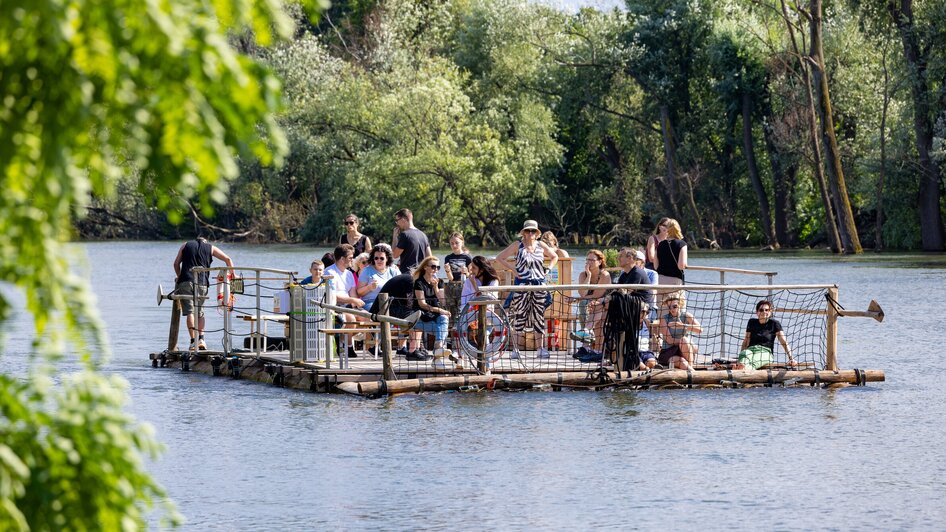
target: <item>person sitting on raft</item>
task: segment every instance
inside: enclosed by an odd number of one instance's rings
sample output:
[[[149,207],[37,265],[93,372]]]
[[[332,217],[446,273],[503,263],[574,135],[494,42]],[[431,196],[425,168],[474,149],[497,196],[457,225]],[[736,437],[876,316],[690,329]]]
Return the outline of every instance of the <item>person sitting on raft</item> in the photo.
[[[483,286],[499,286],[498,275],[489,259],[483,256],[479,255],[473,258],[468,269],[469,275],[464,282],[461,294],[460,308],[464,309],[472,298],[483,295],[479,288]]]
[[[317,259],[312,261],[309,269],[310,275],[304,278],[300,283],[301,285],[317,284],[321,283],[323,274],[325,269],[324,263],[319,259]]]
[[[458,360],[450,350],[443,348],[447,335],[450,312],[442,307],[443,294],[437,274],[440,269],[440,262],[437,257],[432,255],[424,258],[413,273],[414,285],[414,300],[415,310],[421,310],[421,317],[415,326],[417,330],[436,335],[433,354],[434,359],[448,358]]]
[[[780,323],[776,320],[771,318],[772,312],[772,303],[768,300],[761,300],[756,305],[757,318],[752,318],[747,322],[746,333],[738,358],[738,363],[734,366],[735,370],[750,367],[755,370],[772,363],[772,357],[774,350],[774,342],[777,337],[786,352],[789,366],[795,366],[796,364]]]
[[[365,303],[365,307],[372,307],[383,286],[391,279],[400,274],[400,270],[393,264],[393,257],[390,248],[382,243],[378,243],[371,250],[368,263],[359,273],[359,283],[356,289],[356,293]]]
[[[661,365],[679,369],[691,369],[697,351],[697,347],[689,336],[693,333],[698,334],[702,332],[702,327],[698,321],[684,309],[685,302],[682,295],[671,294],[664,301],[666,313],[661,315],[659,323],[659,328],[663,341],[662,349],[659,354],[658,361]]]

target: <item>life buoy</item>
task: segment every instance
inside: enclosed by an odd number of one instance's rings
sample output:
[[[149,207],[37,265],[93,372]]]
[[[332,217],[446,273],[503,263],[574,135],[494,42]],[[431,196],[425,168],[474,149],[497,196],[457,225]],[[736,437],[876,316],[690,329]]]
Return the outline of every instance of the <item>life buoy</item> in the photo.
[[[484,349],[480,349],[476,342],[479,332],[478,312],[480,305],[476,304],[478,299],[490,299],[486,297],[481,296],[472,299],[464,306],[456,320],[456,330],[459,350],[474,359],[481,353],[485,354],[487,360],[494,362],[499,359],[508,340],[509,327],[500,307],[490,307],[486,314],[487,344]]]
[[[221,312],[226,311],[228,312],[233,310],[235,302],[235,296],[230,289],[230,281],[234,279],[234,273],[232,270],[228,270],[225,275],[222,271],[217,277],[218,284],[217,289],[218,310]]]

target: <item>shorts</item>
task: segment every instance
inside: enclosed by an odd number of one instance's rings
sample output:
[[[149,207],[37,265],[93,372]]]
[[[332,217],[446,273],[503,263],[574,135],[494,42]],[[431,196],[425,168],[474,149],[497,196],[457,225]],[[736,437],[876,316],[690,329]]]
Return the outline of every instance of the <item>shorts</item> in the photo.
[[[739,353],[738,358],[739,362],[743,364],[747,367],[751,367],[754,369],[759,369],[759,368],[772,363],[772,350],[766,346],[760,345],[755,345],[749,347]]]
[[[658,357],[658,363],[664,366],[669,366],[671,358],[676,357],[682,357],[679,346],[678,345],[674,345],[667,348],[661,350]]]
[[[208,293],[208,286],[197,285],[197,316],[201,319],[205,315],[203,309],[205,299]],[[175,292],[176,295],[181,295],[194,296],[193,288],[196,286],[190,282],[181,282],[176,285]],[[182,315],[186,316],[194,313],[194,300],[192,296],[188,298],[177,300],[180,302]]]

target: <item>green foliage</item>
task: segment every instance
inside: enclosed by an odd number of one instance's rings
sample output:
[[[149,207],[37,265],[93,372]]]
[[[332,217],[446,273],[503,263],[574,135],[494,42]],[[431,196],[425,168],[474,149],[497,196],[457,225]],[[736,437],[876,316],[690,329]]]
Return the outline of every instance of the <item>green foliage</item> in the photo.
[[[149,427],[139,425],[124,410],[127,383],[118,376],[106,377],[94,371],[86,371],[63,378],[56,386],[48,375],[33,374],[27,383],[0,374],[0,501],[0,529],[7,530],[132,530],[145,528],[145,512],[157,500],[163,500],[169,525],[183,521],[166,499],[166,494],[145,472],[142,454],[154,460],[161,449]]]
[[[602,251],[605,256],[605,267],[610,268],[618,267],[619,265],[618,260],[619,250],[615,248],[606,248]]]
[[[118,380],[101,378],[93,372],[108,354],[108,341],[86,282],[71,272],[66,242],[72,237],[72,220],[84,218],[93,194],[107,204],[116,190],[126,190],[136,175],[138,194],[177,221],[193,196],[204,214],[211,213],[211,202],[223,200],[229,181],[237,176],[237,156],[256,158],[266,164],[280,160],[286,151],[284,136],[273,115],[280,106],[280,83],[261,64],[236,52],[226,41],[227,32],[246,34],[261,45],[292,34],[292,22],[280,3],[266,0],[177,0],[173,2],[36,0],[4,2],[0,15],[0,183],[0,234],[0,279],[23,290],[36,331],[33,349],[51,361],[72,348],[86,364],[87,373],[64,379],[61,388],[51,392],[47,377],[35,370],[25,384],[2,378],[2,407],[0,487],[1,528],[78,529],[130,529],[143,527],[142,509],[164,494],[145,474],[138,454],[152,455],[158,449],[149,431],[121,413],[123,389]],[[0,295],[0,318],[8,316],[9,302]]]
[[[473,243],[502,244],[527,216],[572,240],[581,235],[603,243],[640,241],[660,216],[679,215],[692,245],[702,245],[704,236],[725,246],[763,243],[758,199],[749,180],[741,133],[741,97],[750,95],[753,144],[761,181],[786,239],[793,245],[822,245],[826,231],[808,135],[807,93],[797,54],[807,55],[808,21],[793,2],[785,4],[799,50],[794,49],[779,1],[640,0],[627,2],[626,10],[562,12],[527,0],[361,0],[336,4],[319,26],[308,25],[283,47],[256,52],[277,72],[286,88],[285,110],[278,119],[290,149],[281,168],[271,168],[248,149],[239,149],[238,179],[227,183],[234,199],[206,220],[246,239],[336,241],[341,216],[353,211],[363,217],[365,230],[378,241],[390,238],[392,211],[407,205],[417,212],[419,225],[438,241],[454,228],[464,229]],[[878,206],[897,201],[893,187],[877,197],[883,92],[891,96],[886,132],[890,169],[913,165],[918,157],[912,121],[911,75],[887,5],[851,0],[825,6],[824,43],[838,139],[848,187],[861,233],[872,232]],[[925,73],[932,123],[945,118],[946,0],[915,2],[915,31],[922,50],[930,51]],[[82,229],[132,220],[167,230],[144,200],[115,202]],[[899,235],[919,228],[915,205],[907,203],[907,212],[890,214]],[[661,110],[669,121],[677,180],[668,180]],[[145,170],[146,189],[161,190],[161,182]],[[943,167],[942,142],[934,143],[932,156]],[[259,140],[274,138],[263,127]]]

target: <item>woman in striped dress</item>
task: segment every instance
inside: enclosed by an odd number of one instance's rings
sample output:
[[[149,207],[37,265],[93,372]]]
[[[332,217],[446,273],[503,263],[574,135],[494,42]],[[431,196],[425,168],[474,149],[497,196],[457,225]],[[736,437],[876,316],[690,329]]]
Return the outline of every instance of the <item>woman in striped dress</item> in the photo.
[[[546,270],[544,262],[547,257],[550,261],[549,269],[554,269],[559,257],[549,246],[538,239],[540,233],[537,222],[533,220],[526,220],[520,232],[521,241],[512,243],[497,256],[497,260],[516,272],[515,284],[532,285],[546,285]],[[549,355],[545,346],[546,322],[544,313],[548,305],[549,294],[546,290],[536,292],[514,292],[510,305],[510,324],[517,337],[528,331],[533,331],[537,334],[540,345],[537,356],[546,359]]]

